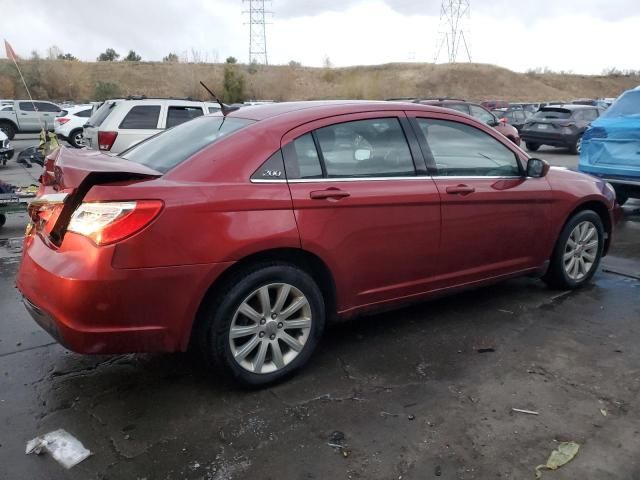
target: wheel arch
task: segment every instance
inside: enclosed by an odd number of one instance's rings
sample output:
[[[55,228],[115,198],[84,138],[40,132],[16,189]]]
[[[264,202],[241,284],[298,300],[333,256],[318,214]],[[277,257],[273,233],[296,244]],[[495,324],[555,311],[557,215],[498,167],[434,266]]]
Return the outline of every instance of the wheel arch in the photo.
[[[18,126],[13,120],[5,118],[1,118],[3,119],[0,119],[0,125],[7,124],[8,124],[13,127],[16,132],[18,132],[19,129]]]
[[[331,321],[336,316],[337,310],[337,299],[335,281],[331,272],[326,263],[318,256],[306,250],[288,247],[271,249],[258,252],[249,255],[236,262],[224,271],[209,287],[204,294],[201,300],[188,337],[188,345],[192,346],[200,334],[203,321],[203,313],[209,302],[226,283],[231,278],[238,272],[260,263],[279,261],[293,265],[303,270],[311,276],[316,282],[322,293],[326,308],[327,321]]]
[[[611,239],[611,235],[613,227],[611,218],[608,207],[604,202],[597,200],[588,200],[578,205],[567,215],[560,231],[573,216],[581,211],[590,210],[594,211],[601,218],[606,234],[603,256],[606,255],[610,246]]]

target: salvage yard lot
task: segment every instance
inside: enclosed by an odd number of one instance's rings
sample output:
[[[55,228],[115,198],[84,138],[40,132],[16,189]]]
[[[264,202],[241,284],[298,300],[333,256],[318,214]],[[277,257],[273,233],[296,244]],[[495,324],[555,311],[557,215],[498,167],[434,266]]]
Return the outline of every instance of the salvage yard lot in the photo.
[[[72,354],[57,344],[29,318],[13,285],[20,255],[14,248],[0,247],[0,479],[201,479],[322,479],[331,478],[394,479],[446,479],[533,478],[536,465],[544,463],[559,441],[574,441],[582,445],[576,459],[557,472],[543,473],[544,478],[583,479],[610,478],[631,479],[640,477],[640,406],[640,350],[640,202],[629,201],[612,248],[592,286],[575,292],[551,291],[537,279],[521,279],[392,312],[332,325],[310,365],[288,382],[260,391],[243,391],[209,373],[189,355],[135,355],[90,357]],[[67,472],[50,458],[23,455],[29,439],[62,427],[78,437],[94,455]],[[575,167],[578,158],[559,149],[542,149],[536,154],[556,165]],[[26,216],[13,216],[0,236],[20,236]],[[0,175],[26,183],[32,177],[13,162]],[[513,408],[537,411],[539,416],[513,412]],[[17,140],[16,149],[24,148],[29,141]]]

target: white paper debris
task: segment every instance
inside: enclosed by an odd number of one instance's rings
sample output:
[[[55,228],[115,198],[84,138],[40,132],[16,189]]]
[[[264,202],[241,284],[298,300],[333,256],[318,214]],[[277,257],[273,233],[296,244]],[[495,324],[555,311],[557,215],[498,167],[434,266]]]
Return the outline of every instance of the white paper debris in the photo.
[[[26,446],[26,454],[34,453],[39,455],[44,451],[49,452],[56,461],[66,468],[69,469],[81,462],[89,456],[91,452],[85,448],[81,442],[72,435],[63,429],[60,429],[37,437],[29,441]]]

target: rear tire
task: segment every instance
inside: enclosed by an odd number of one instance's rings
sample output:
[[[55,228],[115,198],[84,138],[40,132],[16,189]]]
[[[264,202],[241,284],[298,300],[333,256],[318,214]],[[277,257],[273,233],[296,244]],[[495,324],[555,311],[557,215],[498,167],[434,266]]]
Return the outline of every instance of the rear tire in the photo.
[[[5,122],[1,122],[0,125],[0,130],[2,130],[7,136],[9,140],[13,140],[15,136],[16,132],[15,128],[11,123]]]
[[[0,214],[0,229],[6,222],[6,216],[4,214]]]
[[[280,381],[290,376],[306,364],[316,347],[324,330],[325,318],[325,308],[322,294],[313,278],[298,267],[282,262],[265,262],[240,271],[230,277],[202,308],[196,340],[208,364],[214,367],[245,387],[260,387]]]
[[[78,149],[84,147],[84,143],[83,130],[81,129],[77,129],[70,132],[68,139],[69,144],[73,147]]]
[[[540,147],[540,144],[535,143],[531,143],[527,142],[526,145],[526,149],[529,151],[533,152],[537,151]]]
[[[604,229],[602,221],[598,214],[591,210],[584,210],[577,213],[569,219],[563,228],[557,240],[550,262],[549,268],[543,279],[551,288],[566,289],[576,289],[589,282],[595,273],[600,262],[604,248]]]

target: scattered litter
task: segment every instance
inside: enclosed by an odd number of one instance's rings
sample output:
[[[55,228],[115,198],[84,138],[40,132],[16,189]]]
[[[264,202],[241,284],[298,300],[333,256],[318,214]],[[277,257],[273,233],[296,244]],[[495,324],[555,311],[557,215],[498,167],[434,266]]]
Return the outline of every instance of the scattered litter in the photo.
[[[339,449],[341,454],[346,458],[350,455],[350,450],[342,443],[345,438],[345,434],[340,431],[333,431],[329,437],[329,441],[327,445],[335,449]]]
[[[606,409],[601,407],[600,412],[605,418],[608,414],[608,413]]]
[[[390,413],[385,411],[381,411],[380,414],[382,416],[398,417],[399,415],[394,413]]]
[[[514,314],[514,312],[509,310],[503,309],[498,309],[499,312],[504,313],[510,314]]]
[[[441,476],[442,472],[442,469],[440,465],[437,465],[435,468],[435,476]]]
[[[411,414],[410,413],[407,417],[407,419],[411,421],[415,420],[415,415]]]
[[[530,410],[514,408],[512,408],[512,410],[513,412],[526,414],[533,415],[539,415],[539,412]]]
[[[563,442],[558,445],[556,450],[552,451],[545,465],[540,465],[536,467],[536,478],[539,479],[542,475],[542,470],[556,470],[569,462],[577,455],[580,445],[574,442]]]
[[[345,434],[343,432],[339,431],[333,431],[329,436],[329,442],[334,443],[338,443],[342,442],[345,438]]]
[[[495,348],[491,347],[486,347],[482,348],[478,348],[477,351],[479,353],[491,353],[495,352]]]
[[[46,451],[50,453],[54,459],[64,467],[69,469],[81,462],[92,453],[84,447],[81,442],[72,435],[63,429],[59,429],[37,437],[29,441],[26,446],[26,454],[34,453],[38,455]]]

